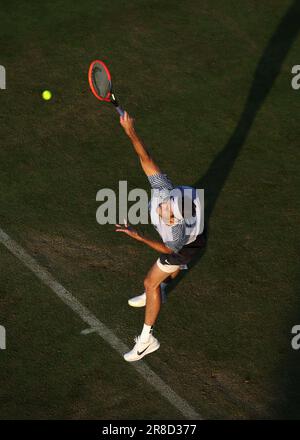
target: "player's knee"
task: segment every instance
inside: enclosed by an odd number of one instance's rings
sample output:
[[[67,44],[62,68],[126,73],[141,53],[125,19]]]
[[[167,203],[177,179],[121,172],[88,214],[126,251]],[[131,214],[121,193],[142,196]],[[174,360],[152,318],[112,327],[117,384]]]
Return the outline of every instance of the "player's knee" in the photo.
[[[150,291],[155,288],[155,286],[152,280],[151,279],[151,278],[146,277],[144,280],[144,287],[146,291]]]

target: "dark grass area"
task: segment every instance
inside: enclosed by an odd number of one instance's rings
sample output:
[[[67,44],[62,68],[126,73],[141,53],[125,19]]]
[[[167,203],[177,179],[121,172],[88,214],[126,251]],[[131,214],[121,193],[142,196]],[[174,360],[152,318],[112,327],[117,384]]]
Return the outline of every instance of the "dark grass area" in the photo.
[[[1,1],[0,61],[7,69],[7,91],[0,91],[1,112],[0,185],[0,226],[18,241],[62,282],[81,301],[125,342],[131,344],[142,323],[142,312],[127,308],[127,299],[142,288],[142,278],[156,257],[155,253],[123,237],[115,236],[113,226],[101,227],[96,223],[96,192],[103,187],[118,188],[118,180],[128,179],[130,188],[148,186],[112,107],[98,103],[88,90],[86,74],[90,60],[100,57],[109,62],[122,105],[135,115],[139,132],[161,165],[175,182],[204,185],[209,236],[206,252],[172,291],[171,300],[163,309],[157,327],[161,349],[146,361],[169,385],[207,418],[299,418],[299,396],[298,354],[290,349],[290,330],[298,321],[300,306],[296,288],[298,268],[297,255],[299,164],[298,132],[299,94],[290,88],[291,67],[299,62],[299,3],[284,0],[238,2],[227,0],[173,2],[169,1],[65,1],[39,2]],[[7,351],[0,353],[4,381],[1,390],[0,418],[177,418],[179,414],[153,391],[97,335],[81,336],[82,323],[5,250],[1,249],[1,294],[0,323],[6,325],[9,337]],[[53,91],[53,99],[46,103],[40,98],[43,88]]]
[[[86,336],[79,334],[87,326],[43,286],[21,264],[16,264],[13,257],[1,248],[1,266],[6,264],[6,273],[1,278],[1,310],[5,317],[2,322],[7,328],[7,350],[1,353],[1,418],[75,419],[79,418],[90,419],[108,418],[116,417],[121,419],[134,418],[134,408],[141,406],[149,418],[180,418],[178,412],[174,409],[148,385],[144,383],[132,368],[120,360],[119,356],[100,338],[93,334]],[[132,401],[132,393],[134,389],[134,405]]]

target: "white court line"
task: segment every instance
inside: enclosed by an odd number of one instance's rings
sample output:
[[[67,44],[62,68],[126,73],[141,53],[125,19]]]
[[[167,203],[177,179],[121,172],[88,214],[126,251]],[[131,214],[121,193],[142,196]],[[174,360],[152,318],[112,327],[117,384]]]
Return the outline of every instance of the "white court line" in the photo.
[[[80,332],[82,335],[86,335],[96,332],[96,329],[92,328],[88,327],[90,328],[85,329]]]
[[[38,263],[18,244],[13,240],[0,228],[0,242],[43,282],[47,286],[68,306],[104,340],[123,357],[123,354],[129,350],[127,346],[104,324],[100,321],[82,304],[67,290],[58,282],[54,279],[52,275]],[[183,399],[170,388],[144,361],[129,363],[146,381],[154,387],[156,391],[169,401],[186,419],[202,419],[202,417]]]

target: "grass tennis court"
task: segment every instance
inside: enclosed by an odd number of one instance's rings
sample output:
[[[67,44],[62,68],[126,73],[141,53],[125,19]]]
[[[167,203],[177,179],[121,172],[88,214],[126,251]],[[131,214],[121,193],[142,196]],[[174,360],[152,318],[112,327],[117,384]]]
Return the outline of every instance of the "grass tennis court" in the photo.
[[[299,129],[300,93],[291,88],[291,67],[299,63],[300,4],[295,0],[246,1],[212,0],[175,2],[167,0],[59,1],[2,1],[0,13],[0,64],[6,67],[8,89],[0,91],[1,114],[0,181],[0,227],[45,268],[121,340],[129,346],[143,320],[143,311],[128,308],[127,299],[141,292],[143,277],[157,257],[155,252],[116,234],[112,225],[99,226],[96,221],[96,193],[101,188],[118,189],[119,180],[128,180],[129,188],[149,188],[133,151],[120,126],[116,112],[109,104],[99,104],[88,89],[87,72],[90,61],[100,56],[109,64],[122,106],[135,117],[138,131],[163,168],[175,182],[204,188],[209,235],[206,251],[174,287],[156,325],[161,344],[160,350],[144,360],[158,376],[205,418],[300,418],[299,352],[291,349],[291,327],[300,323],[299,268],[297,251],[299,228]],[[0,419],[179,419],[183,416],[95,333],[83,335],[84,323],[4,247],[0,245],[0,322],[7,330],[7,349],[1,351]],[[52,90],[53,98],[47,102],[42,100],[41,91]],[[156,237],[149,225],[146,234]]]

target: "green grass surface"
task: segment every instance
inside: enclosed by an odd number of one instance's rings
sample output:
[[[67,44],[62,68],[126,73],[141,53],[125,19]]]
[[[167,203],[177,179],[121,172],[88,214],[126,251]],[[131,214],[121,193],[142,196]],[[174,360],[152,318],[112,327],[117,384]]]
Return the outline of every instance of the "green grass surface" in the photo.
[[[172,291],[169,302],[163,308],[156,327],[162,348],[146,360],[153,370],[206,418],[300,418],[300,398],[299,353],[292,351],[290,344],[292,326],[299,323],[300,300],[296,287],[298,283],[297,239],[299,231],[299,127],[300,95],[290,86],[292,65],[299,64],[300,40],[298,34],[300,9],[296,1],[281,0],[236,2],[232,0],[145,1],[0,1],[0,63],[7,69],[7,90],[0,92],[1,115],[0,180],[0,226],[15,239],[101,320],[129,345],[143,323],[143,311],[128,308],[127,299],[142,288],[143,277],[156,257],[155,253],[124,237],[115,235],[113,226],[99,226],[95,220],[97,191],[104,187],[117,189],[119,180],[128,180],[130,188],[148,186],[132,150],[118,123],[117,115],[111,105],[98,103],[88,90],[87,71],[90,60],[99,57],[107,61],[111,69],[121,104],[136,117],[138,130],[162,167],[176,183],[204,185],[210,237],[205,254]],[[97,335],[82,336],[83,323],[4,248],[0,245],[0,322],[8,330],[7,350],[1,352],[0,418],[150,418],[181,418],[180,414],[156,392]],[[46,103],[40,98],[43,89],[52,90],[53,99]]]

